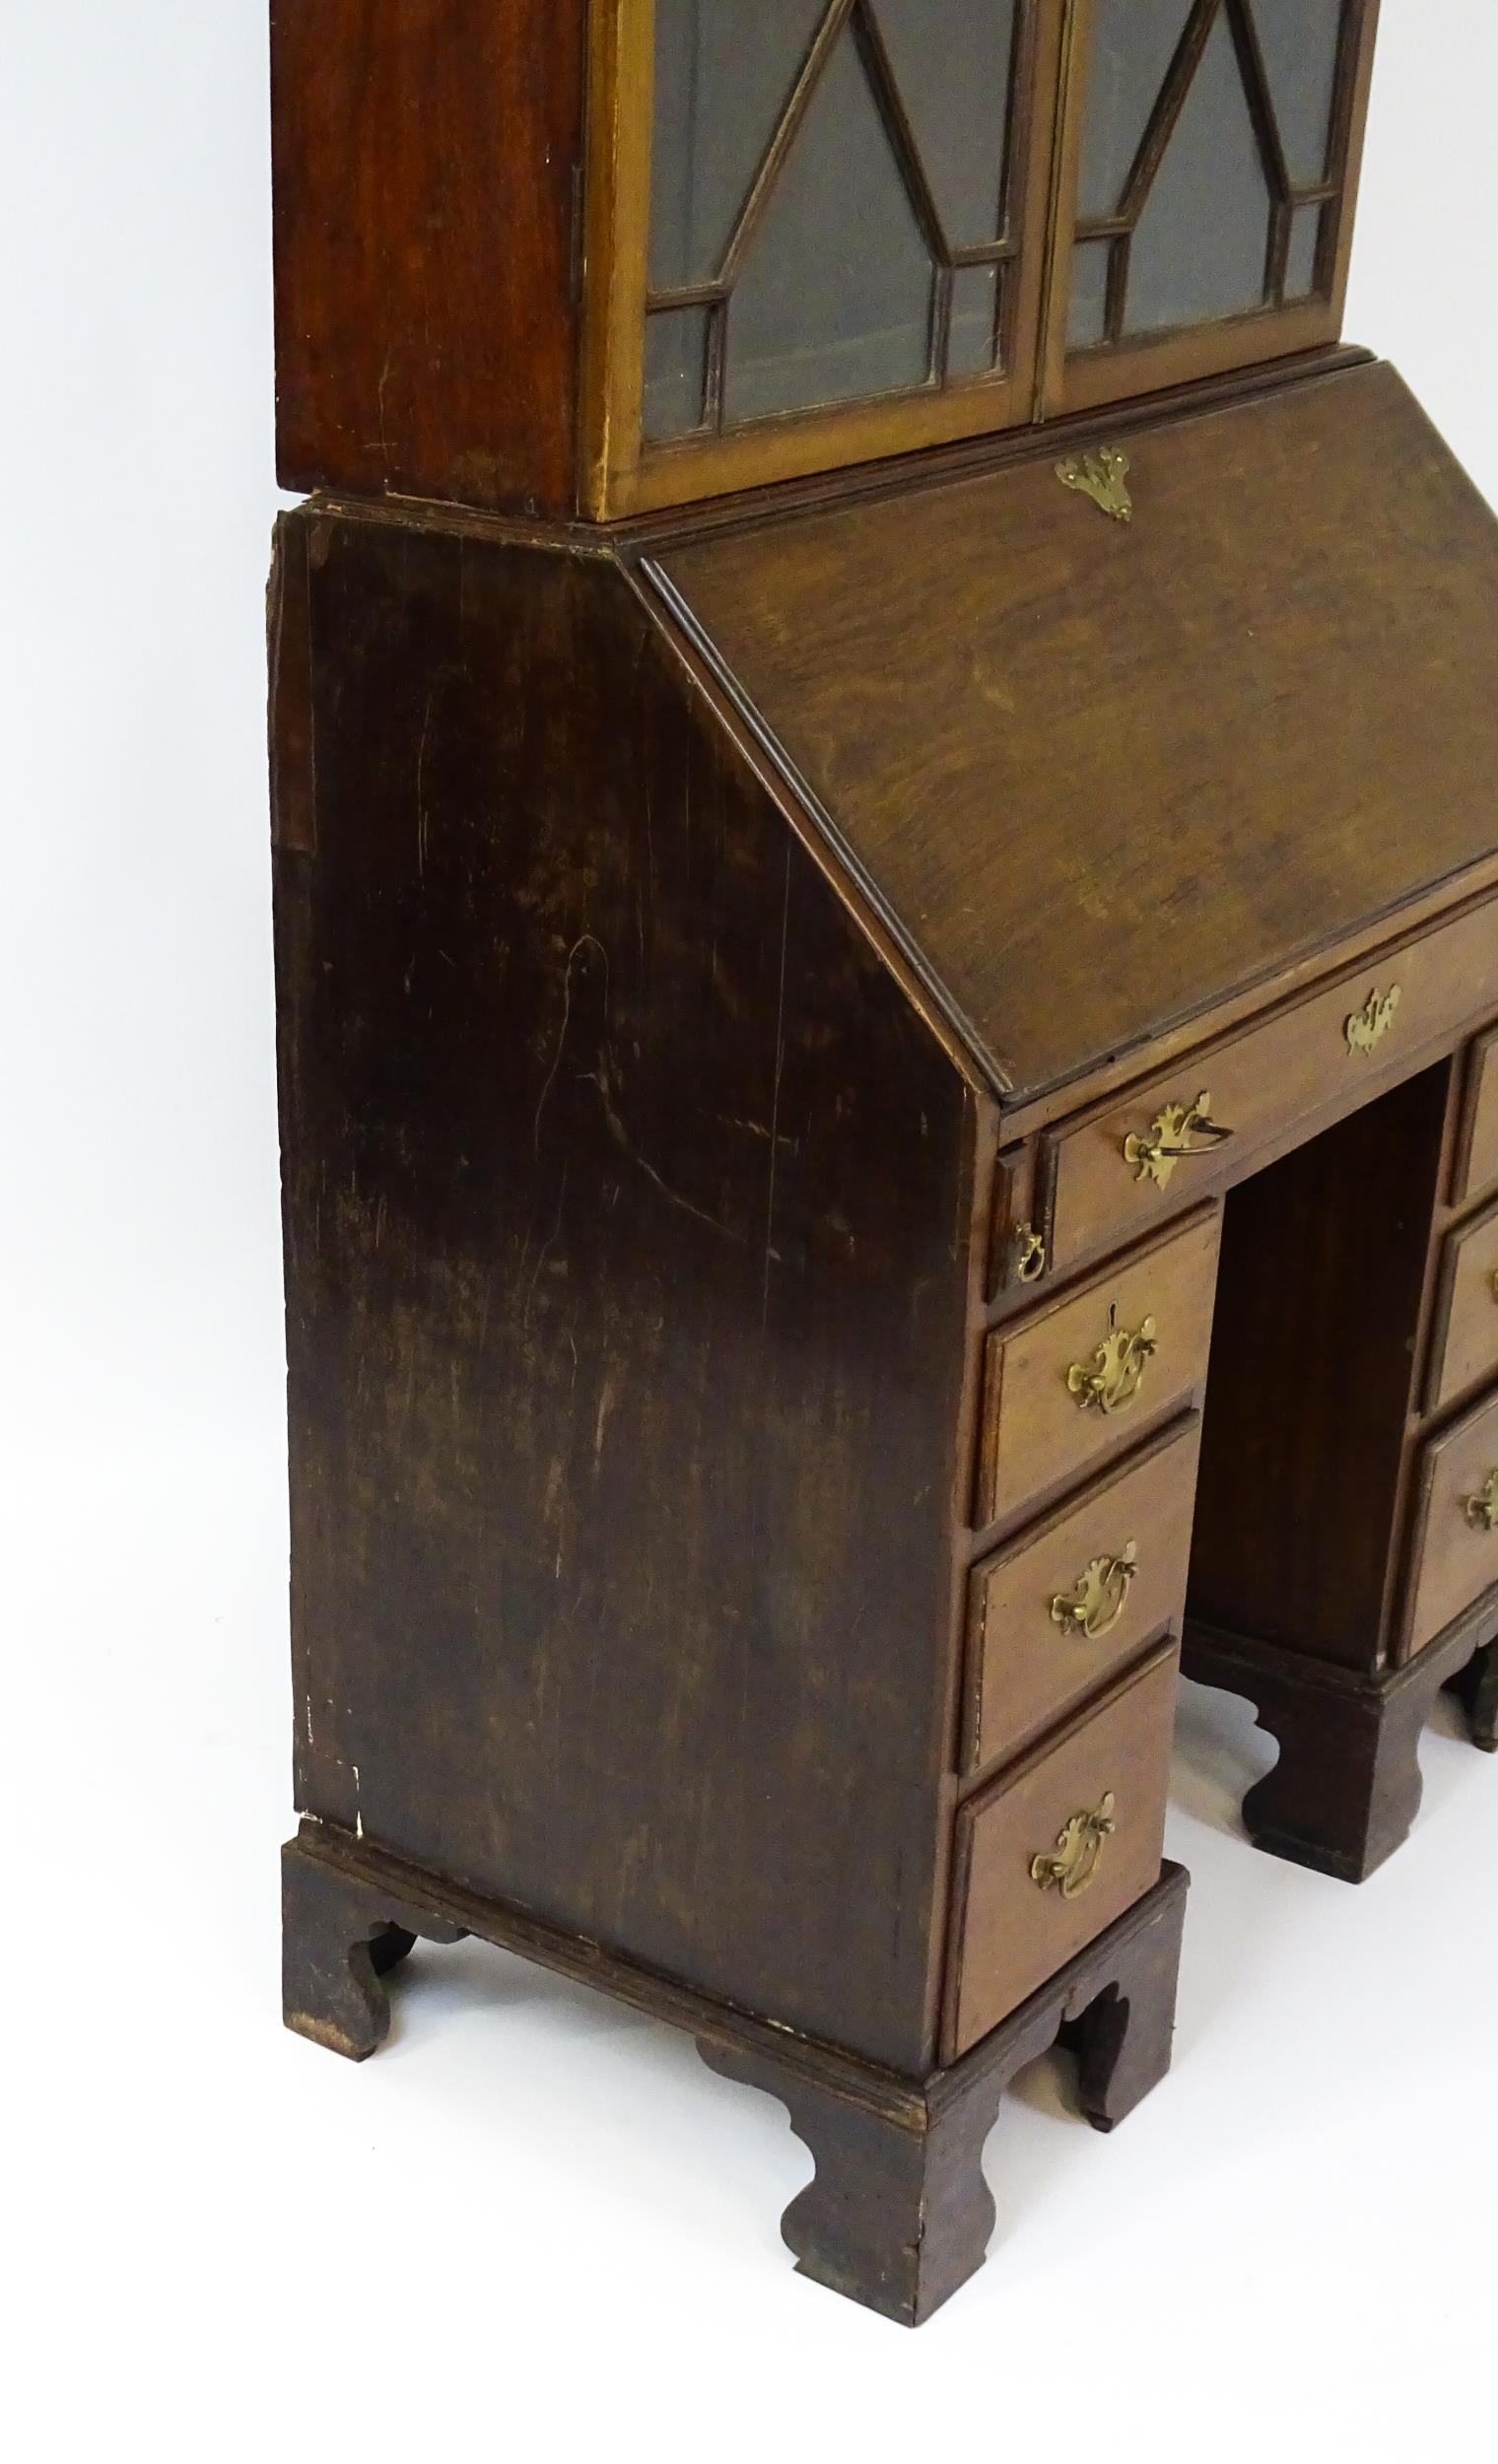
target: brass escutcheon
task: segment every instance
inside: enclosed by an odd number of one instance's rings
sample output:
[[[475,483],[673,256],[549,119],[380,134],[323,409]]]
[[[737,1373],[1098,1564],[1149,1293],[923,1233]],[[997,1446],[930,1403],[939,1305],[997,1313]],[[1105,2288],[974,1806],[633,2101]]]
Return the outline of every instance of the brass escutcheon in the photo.
[[[1131,1585],[1138,1570],[1136,1541],[1128,1540],[1120,1555],[1095,1557],[1071,1594],[1057,1594],[1051,1602],[1051,1620],[1065,1631],[1079,1632],[1090,1639],[1100,1639],[1112,1631],[1125,1610]]]
[[[1396,984],[1381,996],[1376,990],[1371,990],[1363,1006],[1348,1016],[1344,1023],[1344,1035],[1350,1055],[1366,1055],[1372,1053],[1391,1029],[1401,998],[1400,987]]]
[[[1073,1363],[1066,1372],[1066,1386],[1082,1409],[1094,1407],[1107,1414],[1126,1406],[1137,1394],[1146,1365],[1157,1349],[1157,1326],[1153,1316],[1146,1317],[1136,1331],[1119,1329],[1116,1306],[1109,1309],[1108,1334],[1088,1360]]]
[[[1464,1519],[1470,1527],[1492,1533],[1498,1530],[1498,1469],[1488,1475],[1481,1491],[1464,1501]]]
[[[1014,1238],[1015,1263],[1014,1271],[1017,1280],[1027,1285],[1043,1278],[1048,1261],[1047,1245],[1044,1238],[1028,1220],[1016,1227]]]
[[[1127,524],[1132,518],[1132,501],[1125,481],[1130,467],[1128,456],[1117,447],[1105,446],[1066,457],[1055,465],[1055,474],[1064,486],[1087,496],[1108,517]]]
[[[1109,1791],[1096,1810],[1074,1813],[1057,1837],[1055,1852],[1036,1854],[1030,1866],[1031,1879],[1043,1890],[1057,1889],[1063,1899],[1072,1900],[1081,1894],[1095,1879],[1104,1842],[1115,1833],[1115,1796]]]
[[[1234,1136],[1234,1131],[1210,1119],[1211,1096],[1203,1090],[1192,1106],[1166,1105],[1151,1125],[1147,1138],[1130,1133],[1123,1143],[1124,1158],[1136,1168],[1136,1181],[1152,1181],[1162,1189],[1167,1188],[1179,1162],[1205,1153]]]

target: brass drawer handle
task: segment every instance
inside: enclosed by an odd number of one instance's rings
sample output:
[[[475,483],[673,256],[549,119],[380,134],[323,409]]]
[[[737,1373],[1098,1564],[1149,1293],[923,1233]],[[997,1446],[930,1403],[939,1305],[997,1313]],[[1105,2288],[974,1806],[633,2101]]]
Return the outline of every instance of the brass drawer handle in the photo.
[[[1073,1363],[1066,1373],[1066,1385],[1082,1409],[1094,1407],[1107,1414],[1127,1406],[1137,1394],[1146,1365],[1157,1349],[1156,1319],[1147,1316],[1135,1332],[1118,1328],[1116,1306],[1109,1309],[1109,1333],[1088,1360]]]
[[[1054,1596],[1051,1605],[1051,1620],[1065,1631],[1078,1632],[1090,1639],[1101,1639],[1110,1633],[1124,1615],[1134,1577],[1138,1571],[1136,1542],[1130,1539],[1120,1555],[1094,1557],[1072,1593]]]
[[[1470,1527],[1492,1533],[1498,1530],[1498,1470],[1489,1474],[1481,1490],[1464,1501],[1464,1519]]]
[[[1381,995],[1376,990],[1371,990],[1363,1006],[1348,1016],[1344,1023],[1344,1034],[1349,1055],[1367,1055],[1373,1052],[1392,1028],[1401,997],[1400,987],[1396,984]]]
[[[1211,1094],[1203,1090],[1190,1107],[1172,1104],[1164,1107],[1151,1126],[1147,1138],[1130,1133],[1124,1141],[1123,1150],[1125,1160],[1136,1168],[1137,1182],[1152,1181],[1160,1188],[1167,1188],[1179,1162],[1207,1153],[1233,1136],[1236,1132],[1210,1119]]]
[[[1015,1277],[1020,1283],[1029,1284],[1039,1281],[1045,1274],[1048,1259],[1047,1245],[1044,1237],[1028,1220],[1017,1225],[1014,1235]]]
[[[1043,1891],[1055,1889],[1068,1902],[1082,1894],[1095,1879],[1105,1841],[1115,1834],[1115,1796],[1109,1791],[1096,1810],[1074,1813],[1057,1837],[1055,1851],[1036,1854],[1030,1866],[1031,1879]]]

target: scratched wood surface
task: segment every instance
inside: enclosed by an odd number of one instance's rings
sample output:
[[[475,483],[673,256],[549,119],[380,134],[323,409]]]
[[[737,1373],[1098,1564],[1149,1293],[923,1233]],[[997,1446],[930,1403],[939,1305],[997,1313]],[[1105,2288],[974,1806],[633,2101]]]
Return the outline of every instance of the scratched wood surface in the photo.
[[[1057,481],[1052,459],[724,530],[661,551],[660,566],[720,663],[804,779],[1000,1080],[1024,1094],[1061,1083],[1387,913],[1492,852],[1498,752],[1498,525],[1392,369],[1372,364],[1128,436],[1133,520],[1117,523]]]
[[[283,485],[445,498],[513,511],[567,512],[573,506],[579,340],[575,254],[582,148],[585,0],[401,0],[397,8],[360,0],[271,0],[279,470]]]
[[[277,906],[289,1328],[299,1804],[393,1852],[748,2008],[910,2072],[931,2060],[941,1931],[943,1792],[955,1699],[952,1549],[974,1207],[971,1096],[688,685],[650,612],[612,564],[304,512],[282,522],[276,582]]]

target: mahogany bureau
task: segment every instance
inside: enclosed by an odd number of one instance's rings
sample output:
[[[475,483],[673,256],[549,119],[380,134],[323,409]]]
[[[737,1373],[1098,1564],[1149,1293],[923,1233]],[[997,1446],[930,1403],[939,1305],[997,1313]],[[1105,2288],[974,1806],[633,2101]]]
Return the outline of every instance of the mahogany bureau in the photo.
[[[1167,2069],[1187,1878],[1161,1856],[1178,1663],[1252,1699],[1282,1751],[1245,1810],[1260,1844],[1356,1881],[1399,1843],[1418,1805],[1418,1731],[1447,1683],[1491,1748],[1498,1700],[1498,527],[1393,371],[1337,343],[1375,9],[1341,0],[274,0],[280,472],[309,500],[279,521],[271,596],[273,802],[289,1363],[299,1837],[286,1850],[286,2010],[294,2029],[361,2059],[388,2027],[387,1975],[415,1943],[478,1934],[689,2028],[713,2066],[782,2096],[817,2163],[783,2229],[806,2274],[914,2324],[980,2265],[994,2214],[980,2157],[1007,2080],[1060,2036],[1093,2122],[1119,2122]]]

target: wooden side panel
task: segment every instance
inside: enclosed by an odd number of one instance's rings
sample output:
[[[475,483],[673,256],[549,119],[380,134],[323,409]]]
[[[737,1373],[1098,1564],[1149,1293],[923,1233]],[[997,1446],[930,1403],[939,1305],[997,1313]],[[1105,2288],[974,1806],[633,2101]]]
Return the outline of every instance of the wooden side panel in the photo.
[[[278,940],[290,1365],[299,1803],[397,1854],[780,2021],[913,2072],[931,2052],[933,1944],[940,1936],[942,1793],[955,1692],[952,1580],[970,1245],[977,1239],[971,1105],[960,1080],[689,687],[664,637],[612,564],[306,513],[290,524],[307,543],[317,853],[279,856]]]
[[[574,223],[579,200],[584,82],[583,0],[271,0],[279,464],[283,485],[437,497],[507,510],[566,513],[574,506],[578,340]]]

